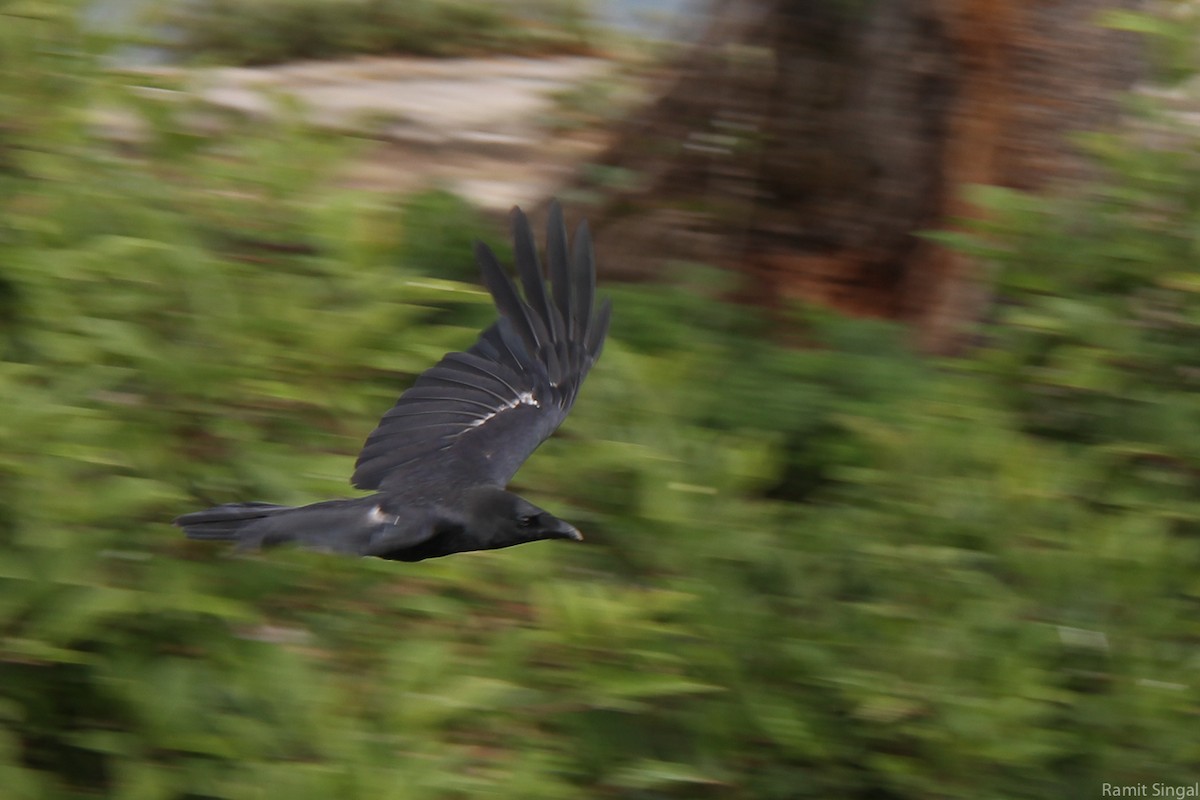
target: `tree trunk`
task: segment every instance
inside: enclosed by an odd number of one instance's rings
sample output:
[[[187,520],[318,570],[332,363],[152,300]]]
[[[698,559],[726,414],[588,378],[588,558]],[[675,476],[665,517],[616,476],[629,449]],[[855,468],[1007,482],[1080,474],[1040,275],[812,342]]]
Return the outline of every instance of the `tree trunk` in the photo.
[[[628,123],[584,187],[597,206],[591,213],[606,260],[628,276],[651,274],[669,259],[696,259],[728,265],[747,277],[742,298],[770,306],[795,297],[853,312],[911,322],[921,346],[932,351],[951,351],[988,304],[988,287],[978,265],[916,235],[976,212],[960,200],[964,184],[982,183],[1032,189],[1087,176],[1087,167],[1065,138],[1071,131],[1100,129],[1115,120],[1117,96],[1143,73],[1137,42],[1127,35],[1097,27],[1092,21],[1102,9],[1136,0],[730,0],[715,5],[706,34],[656,103]]]

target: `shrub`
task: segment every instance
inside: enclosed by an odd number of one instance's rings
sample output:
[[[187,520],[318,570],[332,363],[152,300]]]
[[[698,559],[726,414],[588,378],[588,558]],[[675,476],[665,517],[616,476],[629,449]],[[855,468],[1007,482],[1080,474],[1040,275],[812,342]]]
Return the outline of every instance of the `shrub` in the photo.
[[[154,105],[98,73],[67,17],[23,15],[0,24],[25,77],[3,72],[0,102],[29,111],[0,132],[0,273],[6,298],[0,457],[0,754],[6,797],[224,798],[669,797],[1063,797],[1133,783],[1189,784],[1199,757],[1196,738],[1194,470],[1191,423],[1192,289],[1186,242],[1194,226],[1183,186],[1107,213],[1103,191],[1088,213],[1021,214],[1032,200],[1005,196],[1017,216],[996,224],[986,245],[1005,268],[1006,317],[979,358],[933,365],[897,349],[894,329],[808,314],[809,350],[772,344],[746,315],[690,287],[603,287],[616,298],[613,338],[568,424],[517,476],[523,490],[586,530],[591,546],[541,545],[406,565],[287,551],[244,557],[183,540],[164,521],[204,503],[257,498],[299,503],[340,494],[361,438],[402,387],[446,350],[468,345],[489,310],[479,288],[432,272],[465,256],[451,231],[480,223],[445,195],[427,195],[401,215],[357,195],[331,192],[321,176],[339,157],[336,142],[292,126],[232,129],[219,140],[190,135],[179,110]],[[149,139],[137,157],[94,138],[82,111],[99,97],[145,115]],[[1039,287],[1048,270],[1022,270],[1043,252],[1078,259]],[[1085,356],[1105,380],[1071,372]],[[444,233],[418,235],[431,216]]]
[[[572,3],[533,4],[522,2],[495,3],[478,0],[263,0],[249,4],[235,0],[202,0],[182,6],[170,15],[169,27],[179,32],[176,47],[198,59],[217,63],[266,64],[299,59],[318,59],[360,54],[407,54],[427,56],[456,56],[492,53],[546,54],[587,52],[593,35]]]

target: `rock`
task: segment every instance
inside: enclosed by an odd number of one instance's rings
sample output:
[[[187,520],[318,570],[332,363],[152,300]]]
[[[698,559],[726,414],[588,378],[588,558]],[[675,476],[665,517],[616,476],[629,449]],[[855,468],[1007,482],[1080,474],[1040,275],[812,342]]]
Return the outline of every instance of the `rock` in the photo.
[[[380,144],[365,162],[352,165],[350,183],[368,189],[408,191],[433,183],[447,186],[486,208],[502,208],[544,197],[565,174],[564,161],[573,161],[599,148],[594,138],[566,142],[546,125],[556,109],[554,95],[587,81],[603,78],[615,70],[613,61],[584,57],[528,58],[507,56],[464,59],[424,59],[405,57],[366,57],[343,61],[303,62],[254,68],[230,67],[195,69],[157,67],[143,72],[173,77],[212,108],[253,119],[268,120],[296,110],[314,126],[377,140]],[[202,115],[196,115],[197,124],[207,128]]]

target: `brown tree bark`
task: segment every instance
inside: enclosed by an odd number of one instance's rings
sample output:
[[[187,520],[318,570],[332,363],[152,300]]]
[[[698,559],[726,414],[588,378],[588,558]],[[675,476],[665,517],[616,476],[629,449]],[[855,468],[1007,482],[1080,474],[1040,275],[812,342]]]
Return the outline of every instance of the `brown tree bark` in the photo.
[[[1101,129],[1115,121],[1119,95],[1143,73],[1138,42],[1128,35],[1097,27],[1093,20],[1104,7],[1137,5],[1138,0],[731,0],[716,4],[706,33],[656,102],[626,125],[596,171],[584,187],[596,207],[589,212],[608,263],[629,276],[652,274],[669,259],[695,259],[724,264],[746,275],[744,298],[769,306],[796,297],[855,313],[911,322],[920,346],[933,351],[951,351],[987,306],[989,293],[979,265],[916,235],[977,212],[960,199],[963,185],[981,183],[1033,189],[1086,177],[1087,167],[1066,138],[1072,131]]]

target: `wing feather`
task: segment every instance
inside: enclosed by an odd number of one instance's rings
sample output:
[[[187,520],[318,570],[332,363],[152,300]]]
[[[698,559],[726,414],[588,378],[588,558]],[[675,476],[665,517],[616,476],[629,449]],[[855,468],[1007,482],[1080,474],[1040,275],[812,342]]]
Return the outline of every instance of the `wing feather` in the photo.
[[[428,392],[419,392],[413,395],[414,399],[428,399],[433,400],[444,399],[447,394],[469,396],[481,392],[489,395],[497,401],[504,402],[511,392],[511,388],[506,382],[479,375],[447,371],[448,372],[413,385],[415,390],[436,390],[442,393],[425,397]]]
[[[518,373],[498,362],[490,362],[467,353],[451,353],[444,357],[442,363],[447,369],[436,374],[429,372],[419,378],[417,386],[424,377],[436,381],[456,382],[466,386],[480,386],[484,382],[494,382],[510,392],[517,392],[516,385],[521,383],[521,378]]]
[[[488,418],[488,414],[479,409],[444,409],[438,410],[421,411],[413,412],[407,411],[394,415],[389,419],[406,418],[402,421],[398,420],[390,427],[398,431],[408,426],[414,426],[419,423],[423,424],[438,423],[469,424],[471,420],[484,420]],[[388,436],[393,432],[389,428]]]
[[[520,380],[518,372],[514,370],[510,366],[494,360],[490,360],[468,352],[469,353],[451,353],[446,355],[443,360],[444,364],[453,369],[459,369],[493,376],[506,381],[516,382]]]
[[[595,291],[595,272],[594,257],[589,228],[586,221],[581,221],[576,231],[572,249],[571,264],[572,274],[569,289],[572,295],[571,308],[575,315],[571,339],[581,343],[585,341],[591,313]]]
[[[539,342],[548,342],[561,335],[561,331],[556,330],[549,299],[546,293],[544,280],[531,226],[525,214],[518,208],[514,208],[512,214],[512,230],[514,241],[514,258],[524,294],[533,313],[530,317],[539,335]]]
[[[593,363],[599,359],[608,331],[611,318],[612,304],[610,299],[606,298],[602,303],[598,312],[589,330],[585,343],[586,350]]]
[[[447,389],[454,391],[477,388],[487,393],[496,401],[503,403],[512,395],[512,391],[505,383],[500,383],[499,388],[483,387],[484,379],[477,377],[473,377],[468,374],[448,374],[427,380],[420,387]]]
[[[474,388],[427,386],[414,386],[404,394],[410,400],[417,400],[438,401],[451,406],[461,403],[478,405],[483,408],[491,410],[498,403],[502,404],[508,401],[505,394],[492,391],[483,387]]]
[[[532,311],[528,305],[522,302],[512,282],[502,268],[491,249],[481,242],[476,242],[476,256],[484,281],[490,292],[501,315],[500,322],[507,321],[522,343],[527,353],[536,353],[541,346],[531,316]],[[502,327],[500,331],[502,338],[505,332]],[[511,349],[513,344],[506,342]]]
[[[489,248],[479,243],[475,252],[483,281],[492,296],[499,316],[466,352],[450,353],[420,376],[385,415],[363,446],[352,481],[359,488],[384,490],[403,500],[431,501],[479,484],[505,485],[526,458],[556,429],[570,410],[583,380],[599,355],[608,327],[612,305],[606,301],[595,310],[595,266],[590,232],[583,222],[569,246],[561,207],[555,201],[549,209],[545,261],[540,263],[528,219],[518,208],[512,214],[517,283],[509,276]]]
[[[497,363],[500,357],[500,351],[496,343],[498,336],[495,324],[483,332],[480,337],[472,347],[468,353],[458,354],[447,354],[450,355],[479,355]]]
[[[554,314],[558,319],[562,333],[557,342],[565,344],[570,339],[570,322],[573,317],[571,310],[571,298],[569,290],[570,277],[568,257],[567,234],[561,206],[555,202],[551,204],[547,225],[547,265],[555,304]]]

